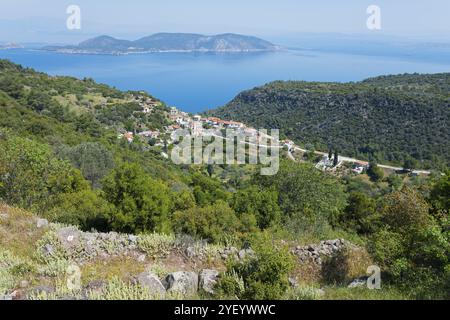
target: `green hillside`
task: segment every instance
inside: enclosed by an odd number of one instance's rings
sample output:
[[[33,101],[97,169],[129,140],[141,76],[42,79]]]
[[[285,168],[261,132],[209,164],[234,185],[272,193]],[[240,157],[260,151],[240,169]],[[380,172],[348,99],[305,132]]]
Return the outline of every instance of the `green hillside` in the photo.
[[[422,75],[412,75],[386,76],[355,83],[275,82],[241,93],[226,106],[209,112],[213,115],[245,122],[257,127],[266,128],[279,128],[283,134],[298,143],[325,152],[330,148],[337,149],[343,154],[361,159],[381,161],[400,165],[406,160],[412,158],[419,161],[418,166],[424,168],[442,168],[450,163],[450,74]]]

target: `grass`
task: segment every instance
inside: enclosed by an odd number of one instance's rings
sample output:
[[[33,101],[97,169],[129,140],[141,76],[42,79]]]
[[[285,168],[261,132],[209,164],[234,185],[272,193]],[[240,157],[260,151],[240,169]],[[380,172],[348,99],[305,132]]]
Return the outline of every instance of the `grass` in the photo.
[[[352,289],[344,287],[330,287],[323,290],[326,292],[322,299],[329,300],[409,300],[408,296],[396,289],[391,287],[383,287],[379,290],[371,290],[367,288],[352,288]]]
[[[29,257],[33,255],[35,251],[35,244],[43,235],[46,231],[44,228],[38,229],[30,213],[20,209],[12,208],[2,204],[0,204],[0,213],[6,213],[9,217],[5,219],[0,219],[0,247],[5,248],[12,252],[15,255],[22,257]]]
[[[97,260],[86,264],[81,267],[81,278],[83,285],[86,285],[92,281],[99,280],[111,280],[115,278],[124,279],[128,279],[135,275],[145,271],[145,265],[136,261],[137,260],[130,257],[117,257],[106,260]]]

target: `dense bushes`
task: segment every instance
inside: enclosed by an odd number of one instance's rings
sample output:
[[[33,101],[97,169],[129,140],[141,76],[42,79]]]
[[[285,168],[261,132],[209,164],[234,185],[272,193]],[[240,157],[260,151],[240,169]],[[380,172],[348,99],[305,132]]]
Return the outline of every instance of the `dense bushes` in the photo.
[[[98,187],[102,178],[114,167],[114,161],[111,152],[99,143],[82,143],[74,147],[62,146],[57,149],[57,153],[61,158],[69,160],[72,164],[82,172],[83,176],[93,184],[93,186]]]
[[[405,288],[418,298],[448,297],[448,292],[442,289],[448,285],[448,273],[450,262],[450,235],[447,223],[437,223],[429,213],[429,206],[420,194],[410,188],[404,188],[400,191],[394,192],[384,199],[381,211],[381,225],[379,230],[372,235],[368,243],[371,253],[384,272],[392,282]]]
[[[289,275],[294,267],[294,259],[287,249],[282,247],[277,247],[272,241],[269,234],[265,233],[255,238],[254,238],[251,244],[256,253],[254,256],[249,256],[242,262],[230,261],[226,272],[219,280],[217,286],[218,294],[228,298],[267,300],[275,300],[284,298],[289,288]]]
[[[225,240],[234,238],[243,232],[250,231],[252,226],[245,226],[243,221],[238,218],[233,210],[223,201],[220,200],[213,204],[203,207],[196,207],[183,211],[175,212],[173,217],[174,229],[177,233],[182,233],[189,234],[198,238],[212,241],[217,243]]]
[[[343,186],[337,179],[331,176],[317,170],[310,164],[299,164],[288,161],[282,161],[279,172],[275,177],[259,177],[255,180],[260,186],[266,190],[275,190],[278,194],[278,204],[282,212],[282,220],[285,225],[288,225],[293,233],[315,233],[321,228],[337,224],[340,215],[345,207],[347,196],[344,191]]]
[[[165,184],[150,177],[139,165],[126,163],[112,171],[102,182],[106,199],[115,206],[114,212],[112,216],[112,225],[115,230],[131,233],[148,231],[167,232],[171,230],[169,216],[172,206],[171,195],[168,188]]]
[[[50,208],[55,198],[62,194],[77,192],[85,189],[89,187],[79,171],[73,168],[68,162],[59,160],[54,156],[51,150],[48,146],[27,139],[14,136],[6,132],[0,132],[0,198],[11,204],[26,208],[32,208],[40,212],[44,212]]]

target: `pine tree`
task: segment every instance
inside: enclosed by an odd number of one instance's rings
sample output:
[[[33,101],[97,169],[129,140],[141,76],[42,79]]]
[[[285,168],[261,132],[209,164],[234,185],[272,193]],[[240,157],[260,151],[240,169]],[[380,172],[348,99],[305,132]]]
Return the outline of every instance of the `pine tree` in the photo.
[[[337,149],[334,154],[334,159],[333,164],[335,168],[339,163],[339,157]]]

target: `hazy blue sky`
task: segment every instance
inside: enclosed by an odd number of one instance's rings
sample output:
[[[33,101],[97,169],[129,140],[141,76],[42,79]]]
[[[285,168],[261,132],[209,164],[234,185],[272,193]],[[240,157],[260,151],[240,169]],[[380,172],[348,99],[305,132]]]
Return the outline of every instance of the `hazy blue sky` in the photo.
[[[444,0],[325,0],[185,0],[131,0],[123,1],[101,0],[1,0],[0,9],[0,41],[59,41],[72,42],[91,35],[107,33],[112,35],[131,38],[162,31],[173,32],[195,32],[211,34],[216,33],[231,32],[270,36],[306,32],[367,33],[366,22],[367,18],[366,9],[371,3],[380,6],[382,10],[382,30],[375,32],[380,35],[396,35],[427,38],[450,37],[450,0]],[[82,32],[65,30],[65,22],[67,18],[66,9],[69,4],[80,5],[82,12]]]

